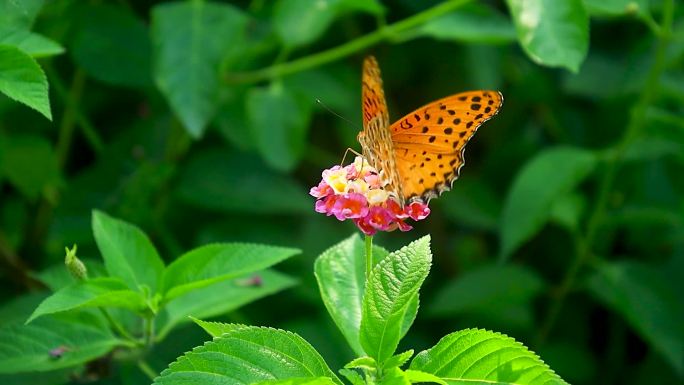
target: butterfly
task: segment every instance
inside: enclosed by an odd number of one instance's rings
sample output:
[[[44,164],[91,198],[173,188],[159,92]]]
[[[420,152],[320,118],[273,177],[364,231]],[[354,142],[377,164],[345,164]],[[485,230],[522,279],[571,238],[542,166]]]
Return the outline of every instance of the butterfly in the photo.
[[[370,56],[364,60],[362,79],[362,103],[363,129],[358,135],[357,139],[361,145],[364,158],[382,175],[387,184],[385,189],[394,195],[402,205],[416,201],[427,203],[432,199],[451,189],[453,182],[458,178],[461,168],[464,164],[464,147],[481,125],[499,112],[503,102],[503,95],[497,91],[482,90],[463,92],[440,99],[417,109],[390,125],[389,116],[384,94],[379,66],[375,58]]]

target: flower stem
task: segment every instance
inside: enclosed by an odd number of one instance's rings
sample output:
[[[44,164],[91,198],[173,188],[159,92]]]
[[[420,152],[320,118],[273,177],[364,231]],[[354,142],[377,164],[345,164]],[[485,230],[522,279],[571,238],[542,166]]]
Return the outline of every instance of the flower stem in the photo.
[[[372,248],[372,244],[373,236],[370,236],[366,235],[365,238],[365,249],[366,271],[366,280],[368,280],[371,274],[373,266]]]
[[[149,377],[150,380],[154,380],[158,375],[145,360],[141,358],[137,361],[137,365],[142,372]]]
[[[282,63],[276,63],[272,66],[253,71],[240,73],[229,73],[224,76],[228,83],[254,83],[303,71],[337,60],[355,53],[417,26],[462,6],[472,0],[450,0],[393,24],[382,27],[373,32],[336,47],[288,62]]]
[[[592,247],[598,230],[606,214],[606,208],[620,162],[628,146],[639,134],[645,124],[647,111],[658,89],[660,77],[664,69],[666,50],[671,37],[674,11],[674,0],[666,0],[663,5],[662,24],[660,28],[661,33],[657,35],[659,39],[656,50],[654,62],[651,67],[643,90],[636,104],[632,107],[629,123],[621,140],[609,154],[606,160],[606,168],[600,182],[597,203],[589,219],[584,236],[577,237],[576,244],[576,256],[561,283],[554,302],[552,303],[539,331],[536,340],[537,348],[544,343],[562,309],[565,299],[575,283],[576,278],[581,269],[592,257]]]

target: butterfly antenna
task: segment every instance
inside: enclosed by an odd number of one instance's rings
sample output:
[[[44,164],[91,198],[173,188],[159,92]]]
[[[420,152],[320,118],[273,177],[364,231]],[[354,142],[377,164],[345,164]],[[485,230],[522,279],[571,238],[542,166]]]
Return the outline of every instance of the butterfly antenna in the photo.
[[[316,102],[329,112],[339,118],[350,124],[351,126],[360,131],[361,129],[353,123],[353,122],[337,113],[326,105],[320,99],[316,98]]]

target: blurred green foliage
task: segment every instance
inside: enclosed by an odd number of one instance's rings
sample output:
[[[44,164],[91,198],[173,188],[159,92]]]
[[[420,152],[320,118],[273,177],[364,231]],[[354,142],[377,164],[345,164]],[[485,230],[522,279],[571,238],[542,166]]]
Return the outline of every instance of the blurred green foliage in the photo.
[[[218,316],[224,321],[279,327],[298,332],[314,345],[332,367],[340,367],[353,356],[321,304],[313,272],[313,258],[354,231],[354,227],[314,213],[308,188],[319,181],[320,171],[340,161],[344,148],[360,149],[355,139],[360,123],[360,67],[364,55],[375,54],[382,68],[390,113],[393,119],[439,97],[470,89],[498,89],[506,97],[501,113],[479,131],[467,149],[467,165],[451,191],[431,203],[432,215],[411,233],[380,234],[375,241],[391,250],[423,234],[431,233],[434,265],[421,295],[421,312],[403,344],[422,350],[450,331],[471,327],[494,328],[524,342],[571,384],[644,384],[681,382],[684,377],[684,148],[684,6],[673,0],[395,1],[324,0],[208,2],[1,0],[0,5],[0,183],[0,335],[11,335],[51,290],[64,285],[63,249],[75,243],[89,268],[99,257],[91,230],[91,209],[98,208],[143,228],[169,264],[186,250],[211,242],[239,241],[296,247],[304,251],[278,268],[299,279],[299,286],[225,314],[238,307],[198,295],[198,317]],[[147,382],[146,377],[131,361],[113,354],[66,371],[41,372],[34,362],[2,362],[8,365],[27,365],[25,374],[0,374],[3,384],[90,382],[113,384]],[[152,370],[159,371],[181,354],[207,339],[195,326],[181,325],[150,353]],[[57,317],[64,330],[79,326],[84,338],[104,341],[88,354],[93,358],[106,353],[113,343],[85,314]],[[170,308],[163,325],[181,324]],[[316,99],[346,119],[329,114]],[[40,334],[40,318],[31,325]]]

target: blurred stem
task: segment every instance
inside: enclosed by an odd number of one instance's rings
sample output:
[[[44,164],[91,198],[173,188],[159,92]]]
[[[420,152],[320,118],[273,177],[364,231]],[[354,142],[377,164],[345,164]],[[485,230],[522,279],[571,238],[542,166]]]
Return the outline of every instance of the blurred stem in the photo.
[[[154,324],[154,317],[149,316],[144,318],[144,332],[143,330],[145,344],[148,348],[152,346],[154,342],[155,338],[154,333],[155,335]]]
[[[137,365],[140,370],[146,375],[148,376],[150,380],[154,380],[158,375],[151,367],[147,362],[147,361],[142,358],[137,361]]]
[[[44,66],[50,80],[50,86],[54,89],[65,105],[65,112],[62,122],[64,122],[68,115],[73,115],[73,118],[80,128],[86,140],[92,149],[97,155],[101,154],[104,148],[104,143],[101,137],[87,117],[83,114],[79,107],[79,101],[82,91],[74,92],[78,83],[77,81],[79,77],[86,77],[80,69],[75,73],[72,87],[68,92],[62,80],[55,70],[54,71],[49,63]],[[66,146],[64,158],[68,155],[68,148]],[[69,139],[68,145],[70,145],[71,133]],[[79,96],[75,99],[73,96]],[[84,79],[80,81],[84,83]]]
[[[132,342],[137,345],[139,345],[139,341],[126,331],[124,327],[113,318],[105,308],[99,308],[101,312],[107,321],[114,330],[122,337]]]
[[[310,69],[342,58],[365,49],[382,41],[390,39],[398,34],[420,25],[432,19],[452,11],[473,0],[449,0],[417,14],[395,23],[380,28],[375,31],[344,44],[330,49],[285,63],[278,63],[266,68],[242,73],[226,73],[225,78],[228,83],[254,83],[295,73]]]
[[[596,201],[596,205],[588,221],[585,236],[576,238],[577,248],[576,257],[567,271],[561,283],[555,299],[551,305],[538,333],[536,341],[537,348],[544,343],[554,325],[569,292],[574,285],[578,273],[581,269],[592,257],[592,248],[598,230],[605,217],[608,198],[612,190],[618,168],[621,160],[627,147],[640,133],[645,123],[648,109],[658,90],[661,75],[664,69],[666,52],[672,32],[674,9],[674,0],[665,0],[663,4],[663,13],[654,61],[649,71],[647,80],[638,100],[630,112],[630,119],[620,142],[615,146],[615,150],[609,152],[606,160],[605,171],[600,181],[598,197]]]
[[[78,68],[74,74],[70,88],[66,97],[72,102],[67,104],[61,120],[56,148],[57,158],[60,169],[63,169],[68,157],[72,141],[76,118],[75,107],[80,101],[85,83],[85,73]]]
[[[366,235],[365,238],[365,250],[366,272],[366,282],[369,279],[372,271],[373,266],[372,247],[372,243],[373,237],[371,236]]]

